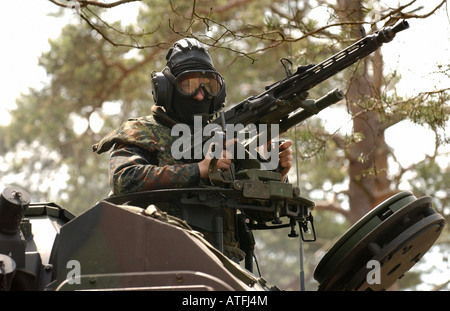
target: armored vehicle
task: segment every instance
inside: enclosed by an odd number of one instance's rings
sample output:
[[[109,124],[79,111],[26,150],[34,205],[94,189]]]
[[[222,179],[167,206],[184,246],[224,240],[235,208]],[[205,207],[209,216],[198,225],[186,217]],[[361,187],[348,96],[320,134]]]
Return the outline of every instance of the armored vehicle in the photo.
[[[314,242],[316,234],[312,214],[314,203],[301,195],[298,188],[278,181],[266,172],[249,170],[239,175],[229,188],[221,187],[158,190],[106,198],[77,217],[55,203],[31,203],[28,192],[19,186],[6,187],[0,195],[0,284],[2,290],[184,290],[257,291],[278,289],[252,273],[254,242],[250,231],[260,229],[275,230],[284,227],[291,227],[291,236]],[[411,192],[404,191],[398,193],[376,207],[346,231],[324,256],[315,269],[314,276],[319,284],[318,290],[385,290],[420,260],[438,238],[445,224],[444,218],[432,208],[431,197],[416,198]],[[245,268],[223,255],[222,217],[224,209],[238,209],[245,225],[240,230],[241,247],[246,251]],[[161,211],[157,206],[174,200],[183,205],[183,220],[171,216]],[[191,229],[193,225],[215,233],[214,244],[209,243],[197,232]],[[375,267],[378,278],[367,277]]]

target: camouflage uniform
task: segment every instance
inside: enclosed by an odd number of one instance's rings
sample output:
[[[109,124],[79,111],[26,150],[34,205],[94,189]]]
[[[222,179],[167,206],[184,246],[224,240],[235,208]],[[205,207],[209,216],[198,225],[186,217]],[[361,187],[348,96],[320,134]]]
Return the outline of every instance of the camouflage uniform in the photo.
[[[135,192],[160,189],[189,187],[198,186],[200,181],[200,172],[196,163],[188,163],[175,160],[170,153],[171,146],[175,138],[170,135],[171,129],[156,122],[152,116],[146,116],[124,122],[121,126],[104,137],[94,148],[98,154],[109,150],[114,147],[110,155],[110,183],[113,195],[118,195]]]
[[[97,144],[93,145],[93,150],[99,154],[107,151],[113,148],[110,154],[110,183],[113,195],[119,195],[150,190],[194,187],[200,187],[203,183],[200,177],[199,166],[193,161],[174,159],[171,153],[171,145],[178,137],[171,137],[171,126],[156,116],[162,116],[161,107],[154,111],[154,116],[147,116],[129,120],[108,134]],[[233,249],[239,247],[235,235],[235,212],[227,208],[224,218],[224,254],[230,257],[236,257],[241,260],[243,252]],[[157,206],[176,217],[182,218],[181,206]],[[213,233],[197,229],[203,233],[206,239],[212,243]]]

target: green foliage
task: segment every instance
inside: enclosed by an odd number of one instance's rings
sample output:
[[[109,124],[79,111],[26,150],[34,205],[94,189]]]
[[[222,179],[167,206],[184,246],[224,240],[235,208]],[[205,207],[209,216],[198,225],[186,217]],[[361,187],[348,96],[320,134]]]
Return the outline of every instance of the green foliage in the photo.
[[[433,196],[434,200],[434,205],[437,210],[444,214],[449,214],[444,211],[450,204],[449,190],[450,188],[450,167],[445,168],[441,166],[432,158],[426,158],[426,159],[417,165],[416,164],[414,177],[410,181],[413,193],[416,193],[418,196],[423,195]]]
[[[433,91],[420,93],[416,96],[409,98],[404,98],[394,93],[388,96],[384,96],[379,103],[377,103],[381,116],[385,122],[394,122],[400,119],[408,119],[414,123],[423,126],[428,126],[439,135],[439,143],[445,144],[450,142],[449,137],[445,135],[445,127],[448,123],[449,119],[448,107],[448,103],[450,100],[450,93],[447,89],[446,91]]]

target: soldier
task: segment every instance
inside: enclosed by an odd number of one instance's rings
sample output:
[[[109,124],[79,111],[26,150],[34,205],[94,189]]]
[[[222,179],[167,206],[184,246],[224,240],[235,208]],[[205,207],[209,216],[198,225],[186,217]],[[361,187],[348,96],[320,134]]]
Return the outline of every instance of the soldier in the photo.
[[[153,115],[129,120],[103,138],[98,144],[94,145],[94,151],[100,154],[113,148],[110,154],[110,184],[113,195],[160,189],[196,187],[204,183],[208,176],[208,170],[211,159],[207,157],[201,160],[174,159],[171,150],[171,145],[178,138],[171,135],[171,129],[175,124],[182,123],[193,126],[194,116],[201,116],[204,124],[223,107],[225,100],[225,81],[213,66],[212,60],[206,46],[193,39],[180,39],[170,48],[166,56],[166,66],[162,72],[152,72],[153,93],[155,104],[152,108]],[[227,214],[224,218],[224,254],[231,258],[242,260],[243,256],[235,236],[234,223],[234,215]],[[292,155],[289,148],[293,142],[287,141],[280,145],[279,163],[283,169],[282,178],[286,176],[292,164]],[[223,157],[217,160],[217,169],[229,170],[231,159],[224,149]],[[178,206],[169,206],[165,211],[182,219],[182,214]],[[211,242],[212,235],[202,231],[206,239]]]

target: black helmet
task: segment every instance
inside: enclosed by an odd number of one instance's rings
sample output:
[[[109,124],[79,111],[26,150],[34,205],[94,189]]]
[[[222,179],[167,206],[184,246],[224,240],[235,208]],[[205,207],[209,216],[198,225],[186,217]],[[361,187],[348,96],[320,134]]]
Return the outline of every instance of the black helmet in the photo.
[[[194,39],[190,38],[185,38],[187,39],[182,39],[174,43],[173,47],[170,48],[166,56],[166,65],[174,76],[177,76],[181,73],[188,70],[211,70],[215,71],[209,52],[206,46]]]
[[[153,95],[155,105],[164,107],[166,111],[170,113],[173,109],[172,100],[175,91],[187,96],[191,95],[177,89],[177,85],[178,80],[188,73],[205,75],[208,77],[215,77],[218,81],[214,87],[210,88],[206,86],[202,83],[201,85],[209,96],[213,99],[209,110],[209,114],[213,114],[222,108],[225,101],[225,82],[215,68],[209,53],[207,47],[195,39],[189,38],[185,38],[175,42],[166,55],[166,67],[160,72],[152,72],[151,76],[152,78]]]

